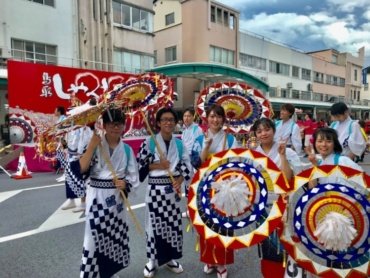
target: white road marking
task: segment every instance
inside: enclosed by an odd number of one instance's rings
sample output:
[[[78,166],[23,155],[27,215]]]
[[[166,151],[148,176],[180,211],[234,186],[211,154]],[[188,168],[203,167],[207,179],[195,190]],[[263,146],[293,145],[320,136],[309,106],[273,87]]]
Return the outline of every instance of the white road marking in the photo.
[[[19,193],[23,192],[24,191],[34,190],[46,188],[55,187],[60,186],[65,184],[63,183],[57,183],[59,184],[55,184],[49,185],[36,187],[28,188],[21,189],[8,191],[2,192],[0,194],[0,203],[14,196]]]
[[[9,191],[1,193],[0,194],[0,203],[14,196],[23,191],[24,190],[12,190],[14,191]]]
[[[34,235],[43,232],[52,230],[63,227],[80,223],[85,222],[85,218],[80,218],[83,212],[79,213],[73,213],[73,209],[65,210],[60,209],[65,204],[63,203],[47,220],[36,229],[31,230],[11,235],[0,237],[0,243],[18,239]],[[145,203],[139,203],[141,204],[132,205],[131,208],[133,210],[145,207]],[[130,217],[128,214],[126,217]]]
[[[85,222],[85,218],[80,218],[83,212],[78,213],[74,213],[73,209],[65,210],[60,209],[65,204],[63,203],[49,218],[36,229],[31,230],[11,235],[0,237],[0,243],[18,239],[34,235],[43,232],[52,230],[63,227],[80,223]],[[0,203],[5,200],[10,198],[23,191],[41,189],[60,186],[64,185],[64,183],[50,185],[23,189],[4,192],[0,194]],[[132,205],[131,208],[133,210],[139,209],[145,207],[145,202],[138,204]],[[129,212],[126,217],[130,217]],[[182,196],[186,195],[183,192]]]

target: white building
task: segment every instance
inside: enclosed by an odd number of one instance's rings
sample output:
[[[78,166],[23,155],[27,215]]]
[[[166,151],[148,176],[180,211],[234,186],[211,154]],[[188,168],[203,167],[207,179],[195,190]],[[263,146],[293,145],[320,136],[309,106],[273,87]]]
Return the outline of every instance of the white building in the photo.
[[[61,1],[51,0],[0,0],[0,17],[1,21],[0,32],[0,58],[13,58],[26,61],[71,66],[77,61],[78,57],[77,23],[76,6],[76,0],[65,0]]]
[[[61,1],[51,0],[0,0],[0,108],[0,124],[4,124],[6,96],[7,92],[7,81],[6,60],[12,58],[23,61],[69,66],[73,66],[77,65],[78,54],[77,23],[77,7],[76,0],[65,0]]]

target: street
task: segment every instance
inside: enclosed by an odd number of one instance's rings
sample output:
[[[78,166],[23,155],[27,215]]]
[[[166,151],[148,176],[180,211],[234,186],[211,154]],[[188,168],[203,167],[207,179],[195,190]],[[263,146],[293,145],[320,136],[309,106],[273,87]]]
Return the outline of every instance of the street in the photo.
[[[56,175],[52,173],[34,173],[32,179],[22,180],[12,180],[6,174],[2,173],[0,177],[0,251],[1,277],[49,277],[79,277],[79,270],[83,242],[84,228],[85,223],[83,213],[73,213],[71,209],[64,211],[60,209],[65,201],[65,189],[64,184],[55,182]],[[143,277],[143,269],[147,261],[145,247],[145,236],[137,233],[129,215],[131,264],[125,269],[118,273],[122,277]],[[195,251],[196,243],[196,233],[190,229],[187,233],[188,220],[183,220],[184,238],[184,248],[183,257],[180,261],[185,271],[178,277],[210,277],[203,273],[203,266],[199,261],[199,254]],[[259,273],[259,261],[256,247],[236,252],[236,263],[228,268],[230,277],[247,277],[262,277]],[[144,196],[145,184],[136,193],[136,197],[129,200],[140,223],[144,228]],[[177,275],[162,267],[155,277],[173,277]],[[182,198],[183,206],[185,208],[185,198]]]

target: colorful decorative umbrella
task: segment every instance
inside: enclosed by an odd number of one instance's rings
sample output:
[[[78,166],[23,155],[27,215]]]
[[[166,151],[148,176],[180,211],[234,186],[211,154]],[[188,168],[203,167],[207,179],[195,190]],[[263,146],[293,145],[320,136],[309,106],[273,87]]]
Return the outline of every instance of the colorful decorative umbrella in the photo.
[[[203,121],[206,121],[206,111],[208,107],[214,104],[220,104],[225,110],[227,121],[227,130],[232,133],[248,133],[251,126],[258,119],[262,117],[270,118],[273,114],[270,102],[265,98],[262,92],[245,83],[228,82],[224,83],[217,83],[205,88],[200,92],[197,103],[197,113],[199,114]]]
[[[10,141],[13,143],[32,143],[34,139],[35,135],[36,126],[34,122],[28,117],[25,115],[17,113],[12,113],[14,114],[10,114],[9,118],[10,134]]]
[[[326,166],[315,167],[304,171],[295,177],[295,190],[292,194],[289,202],[287,222],[280,240],[289,254],[301,267],[320,277],[370,277],[369,257],[370,237],[369,227],[370,219],[370,177],[364,173],[344,166],[324,165]],[[348,217],[353,226],[356,236],[350,241],[349,247],[340,251],[332,248],[328,249],[317,237],[317,231],[323,220],[333,213]],[[309,181],[316,180],[317,185],[310,189],[307,185]],[[344,233],[344,229],[338,230],[334,229],[334,233]]]
[[[151,111],[154,109],[158,110],[159,107],[172,106],[174,97],[174,93],[172,89],[172,81],[167,77],[153,73],[147,73],[136,77],[130,78],[124,83],[116,85],[115,89],[106,94],[107,102],[117,102],[134,115],[142,111]]]
[[[234,249],[248,247],[263,241],[279,225],[285,208],[285,204],[281,195],[277,196],[276,194],[286,193],[289,189],[286,178],[272,160],[260,153],[252,150],[240,149],[232,149],[220,152],[214,155],[202,165],[195,175],[189,188],[188,203],[189,214],[193,225],[201,237],[220,247]],[[238,193],[242,197],[233,196],[238,198],[237,204],[246,203],[231,215],[227,212],[229,208],[222,209],[215,204],[220,200],[217,196],[224,189],[229,190],[233,185],[247,194]],[[227,196],[232,196],[232,192]]]

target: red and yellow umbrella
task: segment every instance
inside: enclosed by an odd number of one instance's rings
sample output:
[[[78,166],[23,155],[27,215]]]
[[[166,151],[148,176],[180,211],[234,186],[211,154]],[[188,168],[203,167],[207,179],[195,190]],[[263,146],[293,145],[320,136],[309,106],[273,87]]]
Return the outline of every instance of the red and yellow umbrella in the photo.
[[[284,175],[271,159],[256,151],[243,149],[232,149],[215,154],[201,166],[195,175],[189,188],[188,203],[189,214],[193,225],[202,238],[219,247],[231,249],[237,249],[251,246],[258,243],[267,238],[280,223],[285,208],[285,204],[280,194],[289,191],[289,186]],[[224,188],[233,187],[239,187],[241,197],[234,196],[236,204],[231,205],[232,214],[228,213],[225,206],[225,210],[215,204],[219,201],[217,195],[224,189],[219,189],[226,183]],[[246,204],[240,207],[240,203]]]
[[[295,189],[290,197],[287,220],[280,240],[289,254],[301,267],[320,277],[370,277],[370,271],[369,257],[370,237],[369,227],[370,219],[370,176],[357,170],[343,166],[325,165],[326,166],[315,167],[304,171],[295,177]],[[355,234],[349,242],[349,246],[341,250],[327,247],[317,236],[318,227],[327,216],[334,213],[347,217],[352,224]],[[333,228],[335,235],[344,233],[344,229],[338,230]],[[307,185],[313,181],[317,184],[313,187]],[[341,244],[340,239],[337,244]]]

